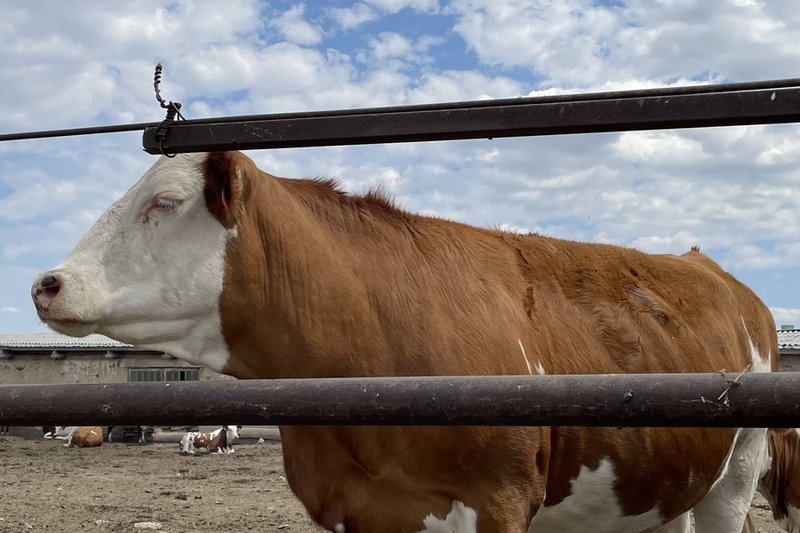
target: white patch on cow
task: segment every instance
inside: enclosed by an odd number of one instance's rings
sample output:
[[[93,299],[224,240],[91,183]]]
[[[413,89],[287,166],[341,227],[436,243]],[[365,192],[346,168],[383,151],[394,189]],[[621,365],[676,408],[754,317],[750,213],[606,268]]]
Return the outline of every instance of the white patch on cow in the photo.
[[[533,375],[533,369],[535,365],[536,373],[540,375],[545,375],[546,373],[541,363],[537,361],[536,364],[532,366],[522,343],[521,339],[518,339],[518,343],[524,359],[526,364],[529,375]]]
[[[753,342],[751,337],[747,329],[744,318],[740,316],[741,321],[745,331],[749,346],[749,353],[751,361],[751,372],[771,372],[771,349],[768,349],[766,358],[763,359],[758,349]]]
[[[46,274],[62,278],[61,291],[50,306],[53,320],[46,321],[52,328],[67,334],[81,336],[95,332],[145,348],[165,351],[175,356],[220,372],[228,361],[229,353],[222,334],[219,301],[223,286],[226,243],[237,236],[236,228],[228,230],[207,210],[204,195],[204,177],[200,168],[207,154],[181,154],[172,159],[161,157],[126,194],[111,206],[80,241],[62,264]]]
[[[56,426],[55,432],[49,432],[43,436],[45,437],[43,438],[50,439],[65,440],[73,433],[77,426]]]
[[[531,365],[523,345],[521,339],[518,339],[518,343],[525,361],[529,375],[533,374]]]
[[[194,438],[200,433],[196,432],[189,432],[183,435],[179,443],[179,449],[181,454],[194,454],[196,450],[193,444]]]
[[[334,533],[345,533],[345,528],[344,524],[340,523],[337,523],[334,528]]]
[[[416,533],[477,533],[477,512],[459,501],[454,501],[451,510],[443,520],[430,513],[423,521],[424,529]]]
[[[767,453],[766,428],[742,428],[737,430],[732,446],[721,474],[708,493],[693,509],[696,531],[720,532],[741,531],[754,494],[760,472]]]
[[[598,533],[635,533],[662,525],[664,521],[656,507],[639,515],[624,515],[614,489],[617,477],[611,459],[603,458],[596,470],[591,470],[585,465],[581,467],[577,478],[571,481],[571,494],[558,504],[540,508],[529,526],[529,533],[556,533],[566,531],[590,531]]]
[[[691,512],[687,511],[666,524],[653,530],[653,533],[691,533],[694,531]]]
[[[788,516],[781,520],[780,519],[779,525],[789,533],[800,533],[800,510],[787,502],[786,504]]]

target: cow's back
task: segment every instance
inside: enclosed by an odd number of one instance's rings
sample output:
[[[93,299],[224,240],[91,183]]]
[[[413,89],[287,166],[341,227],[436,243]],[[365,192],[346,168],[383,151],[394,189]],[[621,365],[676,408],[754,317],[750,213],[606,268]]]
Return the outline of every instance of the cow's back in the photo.
[[[716,372],[769,371],[777,365],[777,341],[771,314],[755,295],[707,257],[695,251],[679,256],[642,254],[634,250],[537,238],[529,247],[520,246],[521,267],[529,287],[531,324],[530,351],[543,360],[549,373],[629,373]],[[556,427],[551,432],[551,459],[545,506],[536,519],[545,531],[557,521],[564,525],[564,512],[584,513],[593,497],[601,504],[600,515],[610,506],[596,486],[606,484],[607,497],[617,497],[619,516],[646,518],[649,512],[674,517],[700,501],[718,477],[732,449],[737,429],[623,428]],[[576,495],[582,490],[589,490],[577,504]],[[555,243],[557,253],[542,252]]]
[[[531,344],[555,373],[640,372],[712,372],[724,369],[735,373],[746,370],[769,371],[776,363],[777,343],[774,323],[768,310],[753,293],[704,255],[693,251],[681,256],[646,254],[620,247],[552,240],[538,237],[533,241],[521,240],[518,249],[525,286],[521,295],[530,317]]]
[[[75,429],[71,436],[69,443],[71,446],[82,447],[96,447],[102,445],[103,435],[101,427],[97,426],[98,427],[79,427]]]

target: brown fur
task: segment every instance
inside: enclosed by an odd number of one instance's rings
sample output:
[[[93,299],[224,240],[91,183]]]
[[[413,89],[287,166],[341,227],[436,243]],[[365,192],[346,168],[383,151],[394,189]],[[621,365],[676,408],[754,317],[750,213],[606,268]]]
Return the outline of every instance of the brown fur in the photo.
[[[615,246],[565,241],[533,235],[515,235],[407,213],[376,195],[347,196],[323,182],[277,178],[258,170],[249,158],[237,153],[214,153],[206,164],[206,206],[224,225],[238,227],[238,237],[228,243],[224,287],[220,302],[224,333],[231,355],[226,373],[242,378],[432,375],[528,374],[520,340],[532,365],[541,364],[547,373],[687,372],[742,371],[751,363],[744,323],[756,348],[777,360],[777,340],[771,315],[755,295],[697,250],[681,256],[647,254]],[[313,518],[329,529],[342,522],[348,533],[418,531],[429,512],[443,518],[457,499],[478,512],[478,530],[523,533],[539,505],[555,505],[570,494],[570,484],[583,464],[594,470],[603,456],[613,459],[618,477],[617,494],[626,514],[638,514],[658,506],[666,518],[677,516],[697,503],[718,476],[735,432],[729,429],[660,429],[473,427],[281,427],[288,481]],[[229,210],[218,199],[225,190],[230,191]]]
[[[101,446],[103,441],[102,427],[79,427],[74,430],[71,438],[70,445],[77,447],[94,447]]]
[[[800,510],[800,436],[794,429],[781,429],[772,431],[768,438],[768,450],[771,461],[769,471],[759,480],[759,490],[770,502],[774,519],[779,522],[789,515],[788,505]]]

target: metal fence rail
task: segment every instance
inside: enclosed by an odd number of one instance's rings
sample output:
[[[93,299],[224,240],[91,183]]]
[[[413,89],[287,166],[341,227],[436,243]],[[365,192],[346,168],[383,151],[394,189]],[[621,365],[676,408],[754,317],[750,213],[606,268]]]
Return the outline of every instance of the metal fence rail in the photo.
[[[769,374],[746,374],[732,384],[733,375],[709,374],[638,374],[525,376],[358,378],[218,381],[196,382],[46,385],[0,385],[0,424],[15,426],[50,425],[227,425],[315,424],[380,425],[486,425],[553,426],[576,425],[622,427],[649,426],[676,427],[800,427],[800,373],[785,372]]]
[[[507,137],[674,128],[684,128],[800,122],[800,79],[757,82],[551,96],[407,106],[192,120],[171,124],[162,149],[170,153],[241,149],[255,149]],[[162,150],[156,137],[157,127],[150,126],[144,129],[143,146],[148,153],[159,154]]]

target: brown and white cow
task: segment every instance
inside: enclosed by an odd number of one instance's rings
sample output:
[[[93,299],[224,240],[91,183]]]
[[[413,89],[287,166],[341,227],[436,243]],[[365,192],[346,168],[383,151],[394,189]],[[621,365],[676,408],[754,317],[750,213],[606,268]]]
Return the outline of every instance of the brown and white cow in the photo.
[[[43,438],[48,439],[65,440],[73,431],[77,427],[73,426],[42,426]]]
[[[202,449],[206,449],[209,453],[227,454],[234,453],[233,443],[239,438],[238,429],[240,427],[228,425],[217,429],[209,433],[201,432],[187,432],[181,439],[179,443],[179,449],[181,454],[193,454]]]
[[[94,427],[88,426],[83,427],[72,427],[71,429],[64,439],[65,440],[64,447],[97,447],[102,445],[103,439],[103,435],[102,428],[98,426]]]
[[[236,151],[162,158],[119,200],[113,204],[59,266],[40,275],[31,290],[40,318],[57,331],[77,336],[95,333],[166,352],[239,378],[570,373],[769,371],[777,365],[776,331],[768,308],[747,288],[702,254],[650,255],[626,248],[490,230],[405,212],[378,194],[347,195],[327,181],[277,178],[259,170],[250,159]],[[286,478],[315,521],[335,532],[540,532],[571,531],[622,532],[687,530],[692,509],[699,532],[740,532],[755,489],[759,459],[766,449],[765,429],[521,427],[281,427]]]
[[[758,483],[758,490],[765,498],[769,502],[775,522],[781,527],[790,533],[800,533],[800,429],[777,429],[770,432],[768,439],[768,461],[765,468],[765,472]]]

